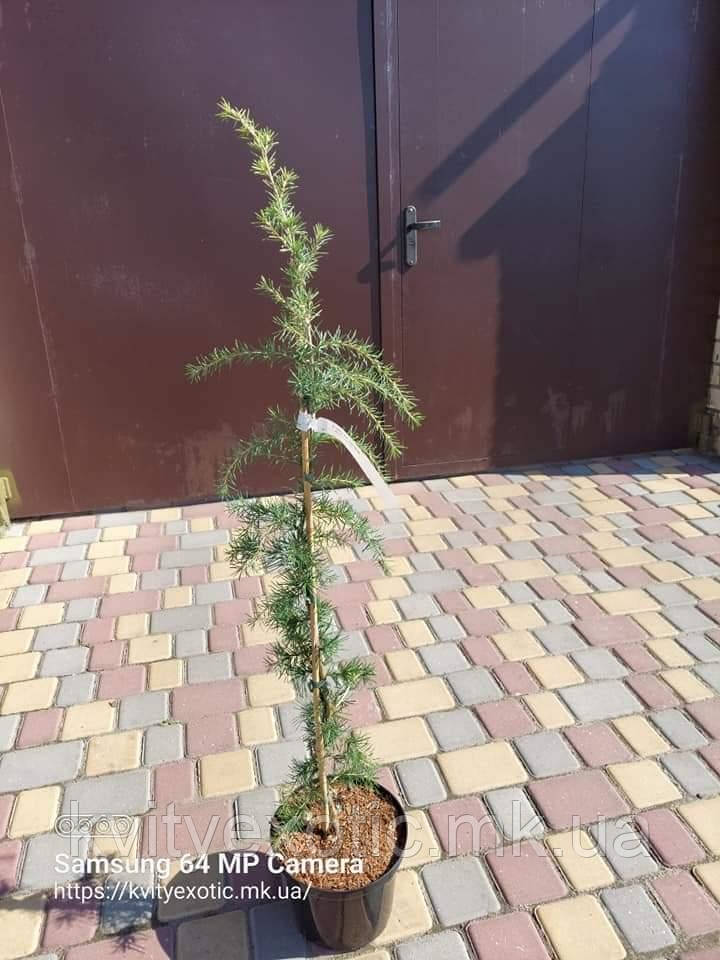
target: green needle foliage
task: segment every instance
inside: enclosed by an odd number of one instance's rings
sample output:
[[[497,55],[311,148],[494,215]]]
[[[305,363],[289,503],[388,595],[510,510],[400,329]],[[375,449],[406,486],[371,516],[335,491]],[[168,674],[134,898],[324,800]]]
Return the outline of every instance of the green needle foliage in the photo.
[[[374,785],[376,769],[365,739],[352,730],[343,714],[356,689],[372,679],[372,667],[358,659],[342,659],[342,635],[335,626],[332,608],[322,592],[333,582],[328,549],[354,544],[385,568],[380,538],[367,519],[330,491],[359,482],[356,475],[326,467],[313,470],[317,446],[338,441],[329,436],[300,432],[295,424],[298,409],[316,415],[342,409],[366,425],[366,432],[348,431],[374,461],[374,449],[381,446],[387,458],[397,456],[403,447],[384,415],[388,413],[414,427],[422,421],[413,396],[375,347],[352,332],[320,328],[321,305],[312,280],[331,235],[320,223],[308,228],[293,203],[298,175],[278,162],[276,133],[257,124],[249,112],[220,100],[218,117],[230,123],[252,152],[252,170],[265,185],[267,201],[255,221],[264,235],[279,247],[282,257],[281,282],[261,276],[256,289],[275,305],[274,330],[264,342],[252,345],[237,340],[187,364],[187,375],[194,383],[239,364],[259,362],[284,368],[296,409],[271,408],[262,427],[240,442],[221,471],[220,493],[239,522],[230,542],[228,558],[239,576],[263,570],[274,574],[271,588],[257,604],[255,619],[279,635],[270,655],[277,674],[291,681],[302,704],[308,758],[295,763],[291,780],[279,807],[278,820],[287,831],[307,829],[311,808],[319,803],[324,811],[319,828],[325,834],[336,828],[333,788],[348,784]],[[275,464],[298,467],[295,493],[282,498],[243,498],[237,485],[245,466],[261,457]]]

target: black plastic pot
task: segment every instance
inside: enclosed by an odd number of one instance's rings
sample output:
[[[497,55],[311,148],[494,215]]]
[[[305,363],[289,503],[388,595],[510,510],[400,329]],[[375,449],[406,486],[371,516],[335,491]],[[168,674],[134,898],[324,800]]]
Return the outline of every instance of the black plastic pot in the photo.
[[[306,896],[303,900],[296,901],[303,931],[310,940],[317,942],[335,952],[350,952],[365,946],[381,933],[389,919],[393,903],[395,876],[407,844],[408,827],[404,811],[397,797],[378,784],[376,790],[396,808],[397,837],[396,848],[389,866],[383,875],[364,887],[345,891],[311,886],[290,874],[285,872],[286,882],[291,886],[299,887]]]

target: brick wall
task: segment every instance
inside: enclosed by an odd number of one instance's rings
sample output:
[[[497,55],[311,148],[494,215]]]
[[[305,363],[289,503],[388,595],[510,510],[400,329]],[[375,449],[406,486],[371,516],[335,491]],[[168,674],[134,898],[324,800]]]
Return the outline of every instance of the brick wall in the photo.
[[[707,403],[699,433],[699,445],[701,449],[720,454],[720,310],[719,308],[714,338]]]

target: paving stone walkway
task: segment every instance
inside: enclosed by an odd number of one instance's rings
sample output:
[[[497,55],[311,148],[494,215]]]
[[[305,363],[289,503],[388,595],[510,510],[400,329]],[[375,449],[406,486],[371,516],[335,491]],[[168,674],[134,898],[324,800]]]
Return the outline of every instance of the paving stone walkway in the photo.
[[[349,496],[384,533],[392,570],[389,577],[349,547],[334,553],[338,583],[328,591],[348,638],[345,648],[374,662],[378,682],[352,705],[352,723],[366,732],[383,767],[383,779],[411,808],[411,849],[397,878],[397,904],[387,929],[366,956],[379,960],[562,960],[612,960],[629,956],[719,960],[720,944],[720,464],[692,454],[674,453],[394,485],[399,505],[383,513],[370,489]],[[273,960],[314,955],[296,928],[291,903],[240,899],[241,883],[216,856],[191,874],[177,873],[199,840],[212,854],[243,848],[266,825],[290,762],[302,753],[292,689],[265,670],[268,634],[245,623],[269,578],[234,579],[224,556],[231,521],[220,503],[15,524],[0,545],[0,960],[27,957],[107,960],[121,956]],[[170,858],[171,873],[96,875],[78,888],[94,898],[84,903],[53,895],[53,887],[80,876],[72,856]],[[164,883],[166,897],[128,896],[126,880]],[[278,885],[263,860],[244,880]]]

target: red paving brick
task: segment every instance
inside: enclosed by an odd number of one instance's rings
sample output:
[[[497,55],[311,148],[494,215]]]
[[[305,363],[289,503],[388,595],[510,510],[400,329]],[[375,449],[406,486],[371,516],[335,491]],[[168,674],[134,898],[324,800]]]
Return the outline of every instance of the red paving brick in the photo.
[[[491,737],[507,739],[534,732],[537,728],[536,723],[527,711],[516,700],[507,700],[478,705],[474,708]]]
[[[471,922],[468,927],[468,935],[479,960],[550,960],[550,956],[530,915],[520,910],[507,915]]]
[[[648,839],[663,863],[668,866],[682,866],[705,859],[705,853],[676,815],[669,809],[646,810],[636,817],[636,823]]]
[[[192,685],[172,690],[172,710],[174,718],[183,722],[190,720],[217,714],[226,714],[239,711],[245,706],[244,682],[239,678]]]
[[[612,729],[606,723],[595,723],[585,726],[569,727],[564,730],[566,736],[586,764],[591,767],[600,767],[611,763],[615,763],[633,759],[633,754]]]
[[[452,856],[472,853],[476,854],[496,848],[500,841],[500,836],[491,817],[481,800],[477,797],[472,796],[438,803],[430,807],[428,812],[443,849],[447,853]]]
[[[98,927],[100,914],[98,902],[89,900],[83,904],[80,900],[61,899],[48,902],[46,923],[42,946],[49,949],[72,946],[90,941],[94,936]],[[88,897],[93,895],[93,887],[89,884],[82,886]]]
[[[720,910],[693,877],[685,872],[678,872],[652,880],[652,886],[659,897],[684,933],[690,937],[711,933],[720,930]]]
[[[511,906],[530,905],[558,899],[566,894],[567,888],[560,874],[554,865],[544,845],[533,839],[488,852],[486,862],[505,898]]]
[[[555,777],[531,783],[529,789],[545,820],[553,829],[565,829],[576,824],[592,823],[602,818],[619,816],[630,811],[627,805],[605,775],[600,770],[591,770]]]

